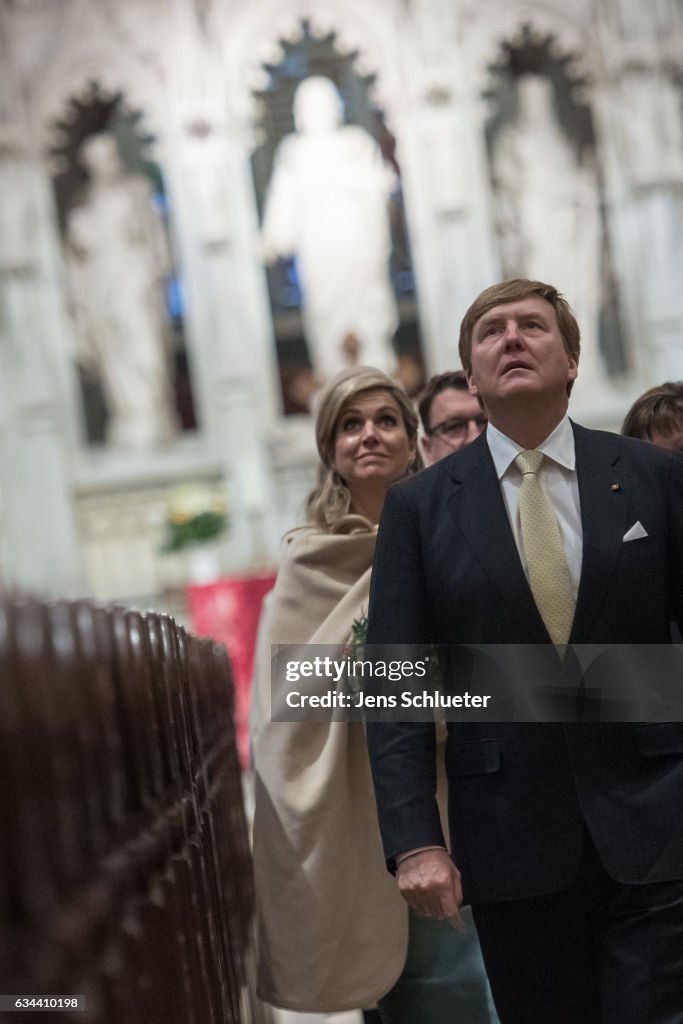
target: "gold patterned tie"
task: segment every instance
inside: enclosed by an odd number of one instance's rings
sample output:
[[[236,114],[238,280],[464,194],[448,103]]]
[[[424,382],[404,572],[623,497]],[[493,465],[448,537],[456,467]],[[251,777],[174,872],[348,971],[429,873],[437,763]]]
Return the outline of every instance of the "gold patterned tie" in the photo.
[[[531,450],[520,453],[514,461],[523,475],[519,496],[519,509],[522,540],[527,562],[529,582],[536,604],[554,645],[567,645],[574,615],[575,605],[571,580],[558,521],[549,497],[537,477],[544,457],[542,452]]]

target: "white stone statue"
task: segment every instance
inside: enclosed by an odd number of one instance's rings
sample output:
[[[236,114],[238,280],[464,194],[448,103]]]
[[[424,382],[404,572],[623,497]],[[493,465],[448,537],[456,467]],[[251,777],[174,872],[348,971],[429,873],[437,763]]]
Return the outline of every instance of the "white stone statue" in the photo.
[[[604,383],[606,378],[598,347],[598,326],[601,291],[601,239],[597,175],[592,159],[581,164],[574,148],[561,129],[555,113],[552,82],[546,77],[529,73],[518,79],[518,111],[514,120],[500,132],[494,146],[493,171],[497,220],[504,273],[509,277],[528,277],[552,284],[565,294],[577,317],[582,335],[580,367],[576,390],[579,399]]]
[[[377,143],[363,127],[342,124],[342,102],[334,83],[325,77],[312,76],[299,83],[294,98],[295,132],[284,139],[278,149],[264,210],[263,237],[265,261],[294,255],[302,293],[304,330],[315,374],[319,384],[343,366],[359,361],[394,373],[396,360],[391,341],[399,320],[389,273],[390,237],[388,202],[395,180],[394,173],[384,161]]]
[[[107,443],[124,448],[146,448],[169,440],[176,428],[171,394],[169,341],[164,306],[164,280],[170,266],[163,226],[154,204],[151,184],[145,176],[130,173],[123,165],[115,137],[107,132],[89,136],[78,152],[90,179],[84,201],[69,212],[67,227],[67,259],[78,348],[81,360],[94,366],[101,379],[109,411]]]

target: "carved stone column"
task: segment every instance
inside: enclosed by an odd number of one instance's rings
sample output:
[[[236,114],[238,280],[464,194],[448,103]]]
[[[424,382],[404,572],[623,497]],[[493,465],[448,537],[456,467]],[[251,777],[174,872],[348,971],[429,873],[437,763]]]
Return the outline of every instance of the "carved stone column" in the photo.
[[[393,104],[398,158],[402,168],[408,220],[419,296],[422,331],[430,374],[458,366],[457,334],[462,315],[476,294],[500,275],[493,245],[493,232],[488,201],[487,168],[483,129],[486,112],[468,70],[459,6],[444,0],[414,0],[402,28],[402,54],[406,64],[406,93],[396,96]]]
[[[40,165],[6,144],[0,162],[0,366],[0,489],[2,493],[4,546],[3,582],[37,594],[75,596],[87,592],[74,519],[70,466],[68,461],[70,410],[63,346],[61,310],[52,268],[48,182]]]
[[[223,468],[231,504],[231,531],[227,541],[229,569],[239,571],[275,559],[280,531],[265,443],[279,410],[275,381],[275,353],[262,267],[248,143],[241,126],[230,121],[219,58],[208,38],[190,47],[192,34],[201,32],[201,23],[192,23],[187,5],[175,4],[176,26],[183,25],[182,73],[175,77],[169,97],[169,136],[165,162],[174,206],[177,243],[187,286],[187,329],[193,373],[199,395],[199,426],[208,449]]]
[[[679,378],[683,345],[683,293],[680,287],[680,269],[683,258],[683,65],[683,25],[679,6],[664,0],[646,9],[625,0],[596,5],[605,61],[603,90],[598,99],[611,217],[614,225],[615,253],[630,329],[635,367],[641,389],[661,381]]]

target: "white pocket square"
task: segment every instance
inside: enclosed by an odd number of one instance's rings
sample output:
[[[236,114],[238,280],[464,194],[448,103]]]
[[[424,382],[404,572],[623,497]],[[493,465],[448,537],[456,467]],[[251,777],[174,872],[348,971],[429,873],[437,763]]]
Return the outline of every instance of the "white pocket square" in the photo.
[[[649,535],[638,520],[626,533],[623,538],[623,542],[627,542],[646,537]]]

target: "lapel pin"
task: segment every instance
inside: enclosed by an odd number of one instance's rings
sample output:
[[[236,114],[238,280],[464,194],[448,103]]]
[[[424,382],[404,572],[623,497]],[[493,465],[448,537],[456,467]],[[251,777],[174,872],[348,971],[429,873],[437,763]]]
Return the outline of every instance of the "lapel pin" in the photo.
[[[610,485],[610,490],[614,492],[620,491],[621,490],[621,486],[620,484],[615,482]]]

